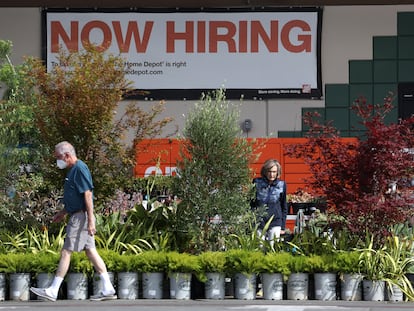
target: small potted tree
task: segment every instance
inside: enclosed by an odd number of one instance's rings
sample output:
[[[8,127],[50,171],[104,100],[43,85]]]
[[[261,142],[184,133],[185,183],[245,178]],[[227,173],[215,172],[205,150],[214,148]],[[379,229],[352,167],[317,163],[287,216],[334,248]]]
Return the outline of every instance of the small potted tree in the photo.
[[[184,232],[189,232],[189,240],[180,251],[193,251],[198,253],[204,251],[219,251],[223,249],[226,237],[245,224],[241,221],[251,213],[250,202],[253,186],[251,181],[253,177],[249,165],[255,158],[252,142],[243,138],[239,123],[239,116],[240,112],[237,106],[232,104],[226,99],[225,90],[221,89],[203,95],[201,99],[188,114],[183,132],[182,146],[180,150],[180,159],[177,163],[177,171],[181,177],[176,179],[175,192],[182,200],[177,207],[177,227]]]
[[[286,154],[291,157],[301,158],[308,164],[311,172],[311,177],[306,180],[310,189],[316,191],[326,198],[328,209],[328,214],[334,214],[341,217],[329,218],[329,226],[335,230],[341,228],[347,228],[350,234],[358,238],[358,242],[365,243],[367,228],[373,237],[375,248],[380,248],[384,241],[384,236],[391,233],[393,225],[403,223],[412,216],[413,197],[408,188],[413,175],[413,156],[410,150],[414,147],[414,137],[412,128],[414,120],[414,115],[409,118],[393,123],[386,124],[388,115],[393,109],[394,95],[390,94],[384,98],[384,102],[379,104],[370,104],[362,97],[355,100],[352,109],[361,120],[361,138],[343,141],[339,130],[335,128],[329,120],[322,125],[320,116],[316,113],[306,113],[303,121],[309,128],[306,136],[308,141],[286,147]]]

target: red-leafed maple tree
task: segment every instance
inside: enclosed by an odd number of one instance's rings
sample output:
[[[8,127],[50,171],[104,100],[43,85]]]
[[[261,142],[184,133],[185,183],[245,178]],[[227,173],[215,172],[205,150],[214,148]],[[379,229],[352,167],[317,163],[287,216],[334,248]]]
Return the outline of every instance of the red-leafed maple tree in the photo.
[[[330,221],[333,227],[340,225],[364,240],[367,232],[374,236],[375,242],[380,242],[390,231],[393,225],[406,222],[413,214],[414,196],[411,183],[414,177],[414,116],[391,124],[385,124],[384,119],[393,107],[392,102],[394,98],[390,95],[384,99],[384,103],[377,105],[368,104],[365,98],[359,98],[351,108],[361,119],[364,127],[363,134],[357,139],[348,141],[341,138],[338,130],[329,122],[321,124],[318,113],[309,113],[304,116],[304,121],[309,127],[307,144],[290,145],[286,153],[291,156],[303,158],[310,168],[313,177],[308,181],[310,188],[326,197],[329,215],[338,215],[342,217],[333,217],[337,222]]]

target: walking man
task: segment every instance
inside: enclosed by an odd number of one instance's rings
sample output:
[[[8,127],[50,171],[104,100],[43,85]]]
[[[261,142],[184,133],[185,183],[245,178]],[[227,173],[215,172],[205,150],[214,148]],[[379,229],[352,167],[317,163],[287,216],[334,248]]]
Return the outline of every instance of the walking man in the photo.
[[[63,169],[68,168],[64,186],[64,209],[60,211],[54,216],[53,221],[58,222],[62,221],[68,213],[69,217],[66,229],[66,235],[58,267],[52,283],[48,288],[39,288],[31,287],[30,290],[38,296],[51,301],[56,301],[59,289],[68,270],[70,265],[70,261],[72,252],[77,252],[84,251],[99,275],[102,283],[102,292],[96,295],[91,296],[90,299],[96,301],[117,299],[113,285],[112,285],[104,262],[96,250],[94,236],[96,232],[94,212],[93,209],[93,183],[91,174],[86,164],[77,158],[74,147],[70,143],[63,141],[55,146],[55,151],[56,163],[59,169]]]

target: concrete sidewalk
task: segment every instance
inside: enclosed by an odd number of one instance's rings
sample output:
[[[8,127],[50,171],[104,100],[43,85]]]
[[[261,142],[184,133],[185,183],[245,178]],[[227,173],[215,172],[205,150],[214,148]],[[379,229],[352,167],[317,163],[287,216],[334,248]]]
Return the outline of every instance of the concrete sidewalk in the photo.
[[[35,300],[22,302],[16,301],[8,301],[0,302],[0,310],[22,310],[49,311],[53,310],[76,311],[90,310],[93,311],[127,311],[131,310],[150,311],[258,311],[308,311],[321,310],[344,311],[403,311],[414,310],[414,302],[376,302],[358,301],[354,302],[344,301],[322,301],[312,300],[300,301],[284,300],[276,301],[259,299],[253,300],[239,300],[235,299],[215,300],[208,300],[204,299],[196,300],[185,300],[165,299],[155,300],[149,299],[119,300],[96,302],[86,300],[59,300],[55,302],[48,302]]]

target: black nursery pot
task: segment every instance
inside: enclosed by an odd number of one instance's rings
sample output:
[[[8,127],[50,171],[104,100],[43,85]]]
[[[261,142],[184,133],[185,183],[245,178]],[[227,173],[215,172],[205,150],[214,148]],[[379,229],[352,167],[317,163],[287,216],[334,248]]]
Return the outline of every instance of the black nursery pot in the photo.
[[[291,203],[291,214],[292,214],[296,215],[301,208],[303,210],[304,214],[309,215],[316,209],[316,204],[314,203]]]

